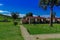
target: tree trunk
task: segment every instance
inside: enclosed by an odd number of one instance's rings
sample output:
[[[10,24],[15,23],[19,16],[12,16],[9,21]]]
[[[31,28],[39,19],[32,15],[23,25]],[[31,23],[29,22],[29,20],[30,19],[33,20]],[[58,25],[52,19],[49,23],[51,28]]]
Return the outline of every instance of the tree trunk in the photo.
[[[53,7],[50,7],[50,26],[53,27]]]
[[[29,24],[31,24],[31,19],[29,17]]]

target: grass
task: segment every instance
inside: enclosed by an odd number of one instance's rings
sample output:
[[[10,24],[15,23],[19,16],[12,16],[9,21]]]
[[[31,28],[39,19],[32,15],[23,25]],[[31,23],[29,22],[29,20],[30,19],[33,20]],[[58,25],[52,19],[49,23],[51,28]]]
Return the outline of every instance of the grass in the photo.
[[[52,27],[49,26],[49,24],[23,24],[27,29],[30,34],[49,34],[56,33],[60,33],[60,24],[54,24],[54,26]]]
[[[60,40],[60,38],[54,38],[52,39],[45,39],[48,40]]]
[[[15,26],[14,27],[13,20],[14,19],[7,17],[9,18],[2,16],[4,15],[0,15],[0,20],[4,20],[4,18],[8,18],[6,19],[12,22],[0,22],[0,40],[24,40],[21,34],[20,27],[20,19],[17,19],[17,22],[19,22],[19,25]]]
[[[22,37],[19,25],[18,26],[14,26],[13,23],[14,22],[0,22],[0,40],[23,40],[23,37]]]

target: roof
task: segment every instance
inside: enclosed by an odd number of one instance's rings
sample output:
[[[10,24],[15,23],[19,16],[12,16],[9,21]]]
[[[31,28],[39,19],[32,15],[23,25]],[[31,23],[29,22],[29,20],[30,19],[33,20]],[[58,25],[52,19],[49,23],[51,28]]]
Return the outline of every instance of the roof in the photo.
[[[34,17],[30,16],[25,18],[39,18],[43,19],[45,17]]]

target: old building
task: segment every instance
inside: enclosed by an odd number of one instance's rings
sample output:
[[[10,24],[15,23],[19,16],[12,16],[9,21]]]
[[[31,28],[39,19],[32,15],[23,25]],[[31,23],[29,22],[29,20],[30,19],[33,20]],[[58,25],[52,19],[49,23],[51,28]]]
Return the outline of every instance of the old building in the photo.
[[[42,17],[34,17],[30,16],[22,19],[22,23],[27,23],[31,24],[32,23],[41,23],[45,22],[46,18]]]
[[[50,23],[50,18],[38,17],[39,16],[36,17],[30,16],[22,19],[22,23],[26,23],[30,24],[37,23],[37,24],[40,23]],[[51,22],[56,23],[60,23],[60,18],[53,18],[53,21]]]

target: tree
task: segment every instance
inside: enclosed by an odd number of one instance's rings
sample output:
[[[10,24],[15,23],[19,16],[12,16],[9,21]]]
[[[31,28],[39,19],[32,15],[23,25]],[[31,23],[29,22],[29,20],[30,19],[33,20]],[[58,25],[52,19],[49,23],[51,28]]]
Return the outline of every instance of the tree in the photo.
[[[24,16],[23,19],[26,19],[26,16]]]
[[[55,6],[59,6],[60,4],[60,0],[40,0],[39,5],[40,6],[45,10],[46,10],[49,5],[50,7],[50,18],[51,16],[50,21],[50,25],[52,28],[53,24],[52,22],[53,20],[53,7]]]
[[[30,12],[26,14],[26,17],[31,16],[33,16],[33,14],[34,13]]]
[[[13,12],[12,11],[11,16],[13,19],[14,20],[15,20],[19,17],[19,13],[17,12]]]
[[[17,25],[16,19],[18,19],[19,15],[19,13],[17,12],[12,12],[11,15],[12,19],[13,17],[14,25]]]

